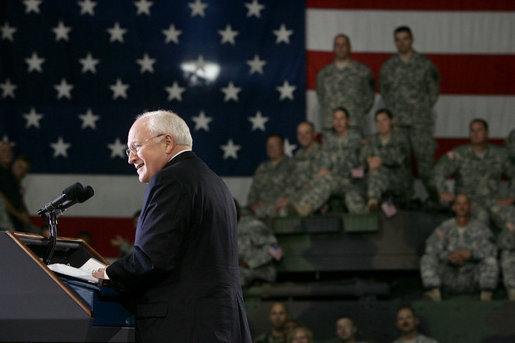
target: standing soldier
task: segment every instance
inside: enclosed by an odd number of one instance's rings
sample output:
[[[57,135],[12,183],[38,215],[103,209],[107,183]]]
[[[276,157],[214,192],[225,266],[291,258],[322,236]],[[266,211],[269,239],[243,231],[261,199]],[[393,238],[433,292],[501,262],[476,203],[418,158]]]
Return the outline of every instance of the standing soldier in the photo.
[[[428,290],[425,294],[427,298],[437,301],[441,300],[440,288],[443,287],[453,293],[474,292],[481,289],[480,300],[490,300],[493,292],[497,285],[499,269],[497,259],[497,248],[493,241],[493,236],[491,230],[481,222],[470,218],[471,203],[469,198],[464,194],[457,195],[452,208],[455,213],[455,217],[445,221],[435,229],[426,242],[426,249],[421,261],[421,276],[424,287]]]
[[[374,102],[374,81],[372,72],[367,66],[350,58],[351,49],[350,38],[344,34],[338,34],[334,39],[334,62],[321,69],[317,76],[316,85],[316,91],[320,107],[320,114],[324,131],[329,131],[332,127],[332,115],[334,110],[339,107],[344,107],[348,109],[352,115],[349,128],[358,130],[358,132],[363,133],[367,124],[366,117]]]
[[[438,198],[433,181],[434,154],[436,147],[436,143],[433,138],[434,124],[432,109],[437,100],[439,92],[440,76],[437,69],[428,58],[416,52],[412,47],[413,39],[411,29],[406,26],[400,26],[394,32],[395,44],[399,53],[391,57],[384,63],[380,71],[379,82],[382,98],[387,108],[392,111],[396,121],[395,125],[404,131],[409,139],[411,147],[416,159],[418,173],[433,203],[438,203]]]
[[[285,156],[284,149],[284,138],[277,134],[272,134],[267,138],[266,149],[269,160],[264,162],[259,165],[254,175],[252,184],[248,196],[247,205],[250,209],[258,218],[274,217],[278,214],[274,209],[275,204],[283,193],[288,180],[291,176],[291,171],[293,164],[289,157]]]
[[[366,179],[367,185],[367,197],[368,199],[367,208],[369,212],[376,212],[379,208],[378,203],[386,192],[388,192],[407,201],[411,195],[412,191],[412,175],[410,169],[410,154],[409,141],[402,131],[393,129],[394,121],[392,114],[388,109],[379,109],[375,115],[376,126],[378,131],[374,136],[370,137],[362,152],[362,158],[367,161],[368,171]]]
[[[512,205],[515,197],[515,172],[509,163],[506,150],[502,148],[488,143],[488,123],[482,119],[473,119],[470,124],[470,144],[461,145],[444,154],[435,166],[435,180],[442,202],[452,202],[455,196],[447,190],[446,183],[447,176],[454,175],[455,185],[455,193],[465,194],[471,199],[473,206],[473,216],[488,225],[490,217],[499,228],[505,228],[512,223],[515,217],[515,209]],[[510,196],[499,200],[499,193],[501,178],[504,173],[511,179]]]

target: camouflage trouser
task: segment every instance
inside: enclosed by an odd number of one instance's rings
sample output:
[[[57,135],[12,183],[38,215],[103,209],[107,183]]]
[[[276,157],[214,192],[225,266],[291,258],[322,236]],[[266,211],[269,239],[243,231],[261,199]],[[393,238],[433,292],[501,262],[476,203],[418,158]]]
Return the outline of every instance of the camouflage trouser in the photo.
[[[289,198],[302,207],[308,205],[310,205],[313,210],[316,210],[329,200],[331,195],[339,195],[344,197],[346,205],[350,213],[358,214],[365,212],[365,207],[364,200],[357,187],[352,182],[350,179],[341,177],[333,174],[328,174],[319,179],[315,179],[310,182],[292,196]]]
[[[253,281],[258,280],[266,281],[271,282],[275,281],[276,275],[276,270],[272,263],[265,265],[253,269],[243,268],[240,267],[240,285],[243,287],[250,285]]]
[[[501,251],[500,260],[501,268],[503,276],[503,282],[506,289],[515,288],[515,232],[509,231],[505,228],[500,234],[498,238],[498,246]]]
[[[368,174],[366,178],[367,190],[367,195],[368,199],[373,198],[380,199],[385,192],[390,191],[399,195],[408,197],[412,190],[412,180],[400,179],[394,176],[394,174],[387,168],[381,167],[376,171]]]
[[[406,135],[409,139],[411,148],[416,160],[418,174],[430,196],[435,196],[437,193],[433,175],[434,169],[434,156],[437,145],[433,137],[434,125],[429,123],[425,125],[418,125],[406,127],[399,127]]]
[[[427,289],[438,288],[442,288],[452,293],[463,293],[474,292],[478,290],[494,290],[497,286],[499,270],[497,259],[494,257],[488,257],[476,263],[466,263],[459,267],[447,263],[443,263],[435,256],[425,254],[421,260],[421,275],[423,286]]]
[[[490,219],[492,219],[496,226],[502,229],[506,229],[506,223],[511,222],[515,224],[515,206],[502,206],[495,201],[497,200],[483,199],[478,200],[473,198],[472,203],[472,217],[484,223],[488,226],[490,225]]]

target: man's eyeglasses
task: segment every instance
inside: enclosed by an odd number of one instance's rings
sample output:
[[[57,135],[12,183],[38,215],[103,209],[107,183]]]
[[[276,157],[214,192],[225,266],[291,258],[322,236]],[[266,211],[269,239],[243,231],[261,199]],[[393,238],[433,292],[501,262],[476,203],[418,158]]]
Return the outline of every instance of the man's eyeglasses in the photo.
[[[162,136],[166,134],[163,133],[146,139],[143,142],[139,143],[133,143],[130,147],[125,149],[125,152],[128,157],[130,157],[130,153],[138,154],[138,153],[143,146],[145,144],[149,141],[151,140]]]

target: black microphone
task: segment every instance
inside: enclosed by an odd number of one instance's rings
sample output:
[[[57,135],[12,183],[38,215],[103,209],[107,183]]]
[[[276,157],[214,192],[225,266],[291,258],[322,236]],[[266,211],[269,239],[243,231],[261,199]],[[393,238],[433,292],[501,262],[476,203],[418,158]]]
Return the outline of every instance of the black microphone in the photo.
[[[75,203],[78,199],[85,191],[83,187],[80,183],[76,183],[66,188],[58,198],[47,204],[42,208],[38,210],[37,215],[41,215],[47,212],[51,212],[57,209],[62,209],[63,204],[67,202],[73,202]],[[93,195],[86,198],[87,199]]]
[[[76,199],[70,200],[65,201],[59,208],[63,210],[77,203],[83,203],[94,195],[94,191],[92,187],[88,185],[84,189],[82,193],[78,195]]]

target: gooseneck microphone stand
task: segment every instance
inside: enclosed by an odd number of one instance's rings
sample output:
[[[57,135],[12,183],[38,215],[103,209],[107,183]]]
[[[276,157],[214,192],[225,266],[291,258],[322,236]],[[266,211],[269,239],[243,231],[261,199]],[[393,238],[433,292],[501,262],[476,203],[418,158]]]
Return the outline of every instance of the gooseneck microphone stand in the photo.
[[[46,212],[45,215],[41,215],[46,222],[49,227],[50,238],[48,239],[49,243],[47,249],[46,255],[44,260],[47,265],[49,264],[53,256],[55,250],[57,239],[57,217],[61,215],[63,211],[60,209],[56,209],[51,211]]]

